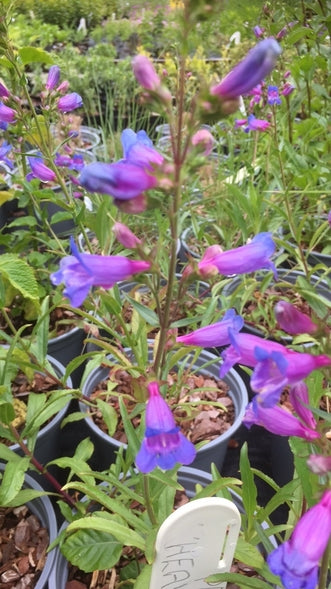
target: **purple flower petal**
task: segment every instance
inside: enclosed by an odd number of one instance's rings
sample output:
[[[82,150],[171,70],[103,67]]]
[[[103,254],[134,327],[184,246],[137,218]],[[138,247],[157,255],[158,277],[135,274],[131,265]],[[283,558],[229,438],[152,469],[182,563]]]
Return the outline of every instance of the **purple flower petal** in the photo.
[[[59,110],[63,112],[69,112],[76,109],[82,107],[83,103],[81,96],[75,92],[74,92],[63,96],[59,99],[57,105]]]
[[[194,445],[181,433],[176,425],[171,411],[164,399],[160,394],[157,382],[152,382],[148,384],[149,398],[146,409],[146,427],[145,436],[135,461],[137,467],[140,471],[145,473],[149,472],[158,466],[164,470],[172,469],[177,462],[186,465],[192,463],[196,455],[196,451]]]
[[[282,544],[269,555],[267,560],[270,570],[275,574],[280,576],[284,587],[291,587],[291,589],[315,589],[318,581],[318,570],[320,561],[328,544],[331,534],[331,490],[326,490],[319,503],[309,509],[301,518],[295,527],[290,539]]]
[[[210,248],[207,249],[202,259],[198,264],[199,270],[202,274],[212,266],[216,268],[220,274],[228,275],[249,273],[264,268],[269,268],[273,270],[275,276],[277,276],[277,272],[275,267],[269,258],[275,253],[275,244],[270,233],[265,232],[257,235],[246,245],[230,250],[210,255]]]
[[[237,315],[234,309],[229,309],[224,315],[221,321],[218,322],[209,326],[203,327],[185,335],[176,338],[176,342],[188,345],[206,347],[213,346],[211,347],[223,346],[230,343],[229,329],[232,329],[235,334],[243,327],[244,321],[242,317]]]
[[[51,280],[54,285],[65,284],[64,295],[68,297],[72,306],[79,307],[84,301],[87,296],[89,291],[92,286],[101,286],[105,288],[111,288],[115,283],[123,280],[134,274],[148,270],[150,267],[150,262],[131,260],[123,256],[106,256],[91,254],[80,253],[72,240],[72,247],[73,255],[64,257],[61,261],[59,270],[51,275]]]
[[[95,162],[85,166],[80,175],[79,180],[81,184],[86,190],[103,194],[108,194],[119,200],[130,200],[139,196],[142,192],[156,186],[156,179],[139,166],[131,163],[122,162],[118,162],[110,164],[99,162]]]
[[[276,61],[281,52],[281,48],[275,39],[269,38],[258,43],[248,54],[245,59],[238,64],[219,84],[211,88],[211,93],[222,98],[234,98],[247,93],[264,79],[272,70],[275,66]]]

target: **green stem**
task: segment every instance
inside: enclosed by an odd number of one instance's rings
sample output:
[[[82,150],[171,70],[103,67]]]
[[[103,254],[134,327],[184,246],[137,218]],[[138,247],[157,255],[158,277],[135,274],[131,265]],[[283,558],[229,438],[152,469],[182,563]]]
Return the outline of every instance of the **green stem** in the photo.
[[[150,501],[149,482],[149,479],[147,475],[143,475],[143,489],[146,507],[150,520],[153,525],[157,525],[157,521],[152,505]]]
[[[319,580],[318,585],[318,589],[325,589],[327,586],[327,582],[329,570],[329,566],[331,559],[331,538],[326,549],[323,555],[321,563]]]

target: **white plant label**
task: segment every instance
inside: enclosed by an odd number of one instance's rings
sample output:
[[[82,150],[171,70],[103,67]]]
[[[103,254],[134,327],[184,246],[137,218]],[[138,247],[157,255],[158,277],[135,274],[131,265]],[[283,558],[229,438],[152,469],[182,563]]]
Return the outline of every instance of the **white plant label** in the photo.
[[[235,504],[226,499],[214,497],[198,499],[183,505],[170,515],[161,526],[156,539],[156,556],[152,569],[151,580],[149,589],[220,589],[226,588],[226,582],[208,583],[204,580],[212,574],[230,571],[241,523],[240,513]]]

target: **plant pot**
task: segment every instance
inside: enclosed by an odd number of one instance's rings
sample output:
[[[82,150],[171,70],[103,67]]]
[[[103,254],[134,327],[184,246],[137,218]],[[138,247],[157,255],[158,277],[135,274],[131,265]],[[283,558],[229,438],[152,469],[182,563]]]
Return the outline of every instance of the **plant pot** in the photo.
[[[47,353],[59,362],[65,367],[68,365],[71,360],[78,357],[83,353],[84,347],[84,342],[86,335],[84,329],[80,327],[75,327],[67,332],[50,339],[48,343]],[[73,388],[79,388],[85,366],[85,362],[72,372],[70,376]]]
[[[50,500],[47,496],[40,496],[26,503],[26,505],[32,514],[34,514],[39,519],[41,523],[48,531],[50,544],[57,538],[57,526],[55,513]],[[56,550],[54,549],[47,553],[46,561],[40,577],[36,585],[34,585],[34,589],[44,589],[53,587],[55,589],[57,585],[48,585],[49,580],[54,570],[56,554]],[[29,475],[25,473],[25,479],[23,489],[33,489],[42,492],[43,488]],[[5,465],[0,463],[0,471],[4,472]]]
[[[223,293],[224,297],[229,297],[231,301],[231,306],[237,307],[238,313],[240,310],[236,304],[236,300],[232,301],[231,299],[237,289],[246,280],[241,276],[237,276],[224,286]],[[327,301],[331,301],[331,296],[330,289],[327,282],[322,280],[319,276],[312,275],[310,278],[310,282],[313,286],[316,285],[316,292],[320,295],[324,297]],[[303,272],[285,269],[277,269],[279,280],[294,285],[299,277],[306,277]],[[266,334],[260,328],[250,325],[246,320],[242,332],[252,334],[261,337],[266,337]],[[292,336],[287,334],[281,335],[276,339],[275,334],[270,334],[267,338],[286,344],[290,344],[293,340]],[[255,275],[255,279],[259,282],[262,282],[269,273],[261,271]],[[239,291],[237,300],[240,306],[241,300],[241,295]],[[278,285],[273,279],[270,285]],[[282,299],[281,293],[278,299]],[[326,309],[325,317],[327,314],[327,307]]]
[[[43,465],[59,456],[60,441],[61,435],[61,422],[64,418],[68,410],[69,402],[62,408],[54,416],[38,433],[34,451],[35,458]],[[48,355],[47,358],[54,368],[56,373],[59,377],[63,376],[65,372],[63,365],[57,360]],[[23,456],[23,452],[18,443],[10,445],[11,450],[20,455]],[[67,387],[72,388],[72,383],[70,378],[67,379]]]
[[[49,187],[53,192],[55,197],[53,202],[53,200],[41,200],[39,204],[41,212],[46,214],[51,227],[54,233],[60,237],[65,237],[75,232],[77,228],[74,220],[69,214],[67,219],[65,219],[53,222],[52,217],[58,213],[68,213],[56,200],[64,200],[64,195],[61,186],[57,185],[54,185]],[[96,161],[96,157],[92,151],[80,149],[76,149],[75,154],[82,155],[85,163],[88,164]],[[36,217],[41,228],[43,228],[43,222],[37,210],[36,212]],[[71,189],[71,182],[66,182],[66,185],[69,190]]]
[[[211,475],[203,471],[189,467],[182,467],[178,472],[178,481],[184,488],[188,497],[193,498],[196,494],[195,489],[197,484],[205,487],[211,483],[212,479]],[[68,562],[57,546],[56,551],[55,563],[50,576],[49,583],[49,589],[65,589],[68,577]],[[239,495],[231,489],[228,489],[235,505],[241,514],[245,513],[242,501]],[[269,536],[270,541],[276,548],[277,544],[274,536]],[[60,533],[67,527],[68,523],[66,521],[62,526],[59,532]],[[265,521],[262,525],[263,528],[269,527]]]
[[[233,368],[227,374],[222,380],[229,386],[229,394],[234,405],[235,413],[235,418],[233,423],[226,432],[199,448],[195,459],[191,466],[209,472],[211,463],[215,463],[216,467],[221,471],[226,453],[229,441],[239,427],[242,421],[248,401],[247,391],[243,381]],[[95,448],[94,454],[92,460],[97,460],[97,469],[102,470],[108,468],[114,459],[116,451],[121,447],[127,448],[126,444],[118,441],[102,431],[94,422],[92,418],[87,417],[85,421],[90,431],[90,436]],[[206,351],[202,351],[195,364],[195,369],[199,368],[209,361],[215,361],[206,368],[202,368],[197,372],[200,374],[213,377],[219,380],[219,374],[220,360],[217,356]],[[98,367],[90,372],[82,388],[82,394],[89,398],[97,384],[103,380],[106,380],[109,374],[109,368]],[[80,410],[85,413],[89,412],[86,406],[80,401]],[[152,358],[152,351],[149,355],[151,362]],[[188,352],[187,359],[189,360],[191,356]]]

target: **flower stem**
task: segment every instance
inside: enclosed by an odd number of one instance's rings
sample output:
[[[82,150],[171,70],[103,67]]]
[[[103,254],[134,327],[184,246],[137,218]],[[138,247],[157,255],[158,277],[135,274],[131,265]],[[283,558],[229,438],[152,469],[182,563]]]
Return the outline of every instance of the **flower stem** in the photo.
[[[31,463],[50,483],[54,488],[57,493],[61,495],[64,501],[73,508],[77,507],[76,506],[75,502],[68,493],[62,490],[60,483],[58,482],[52,474],[48,472],[46,467],[41,464],[33,455],[24,442],[20,438],[19,434],[17,430],[14,426],[10,425],[10,429],[21,449],[25,455],[29,458]]]

